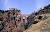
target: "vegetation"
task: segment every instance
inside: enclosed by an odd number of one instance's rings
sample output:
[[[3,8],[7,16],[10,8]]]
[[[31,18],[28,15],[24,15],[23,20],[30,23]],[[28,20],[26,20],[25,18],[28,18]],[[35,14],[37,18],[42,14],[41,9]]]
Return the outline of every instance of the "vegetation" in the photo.
[[[20,20],[17,21],[20,22]]]
[[[18,12],[20,11],[19,9]]]
[[[20,20],[21,22],[21,18],[19,18]]]
[[[17,28],[17,25],[16,26]]]
[[[35,15],[38,15],[39,13],[40,12],[36,12]]]
[[[15,16],[14,19],[15,21]]]
[[[50,13],[50,9],[46,9],[48,10],[45,12]]]
[[[13,20],[13,18],[10,19]]]
[[[4,14],[5,11],[1,10],[0,11],[0,12]]]
[[[47,6],[43,8],[45,9],[50,9],[49,6],[50,8],[50,5]]]
[[[31,23],[30,23],[29,27],[30,26],[33,24],[35,24],[39,22],[40,21],[35,21]]]
[[[10,21],[10,20],[9,19],[9,21]]]
[[[13,12],[13,16],[15,13],[16,12]]]
[[[0,21],[3,21],[2,17],[1,19],[0,17]]]
[[[24,24],[25,31],[28,27],[28,23],[25,25]]]
[[[41,16],[40,15],[38,19],[41,19],[43,17]]]
[[[15,24],[16,26],[16,22],[15,20]]]
[[[40,13],[44,13],[44,11],[42,10],[46,10],[45,13],[50,13],[50,5],[47,6],[43,8],[45,9],[43,9],[42,9],[35,13],[35,15],[39,14]]]
[[[4,12],[8,12],[8,10],[4,11],[5,10],[0,10],[0,12],[4,14]]]
[[[47,19],[46,15],[43,19],[43,20]]]
[[[17,22],[17,19],[16,20]]]
[[[0,31],[3,30],[4,26],[4,22],[0,24]]]
[[[33,24],[39,23],[38,22],[38,21],[34,21]]]
[[[8,12],[8,10],[4,11],[7,12]]]

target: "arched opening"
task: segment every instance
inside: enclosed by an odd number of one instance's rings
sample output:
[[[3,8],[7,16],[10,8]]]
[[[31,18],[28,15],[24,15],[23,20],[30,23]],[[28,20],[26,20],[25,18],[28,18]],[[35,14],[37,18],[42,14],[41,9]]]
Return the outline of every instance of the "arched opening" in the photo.
[[[23,22],[25,25],[25,16],[23,16]]]
[[[25,31],[28,27],[27,20],[27,16],[23,16],[23,20]]]

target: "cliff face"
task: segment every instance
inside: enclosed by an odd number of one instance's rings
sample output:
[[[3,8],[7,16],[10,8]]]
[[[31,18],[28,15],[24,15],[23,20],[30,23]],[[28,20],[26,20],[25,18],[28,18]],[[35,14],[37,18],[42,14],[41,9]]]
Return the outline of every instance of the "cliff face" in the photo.
[[[38,12],[30,14],[27,18],[26,15],[21,14],[21,11],[19,10],[15,10],[14,8],[10,8],[10,9],[6,11],[0,10],[0,32],[8,32],[6,31],[11,32],[22,32],[27,29],[33,24],[35,24],[48,18],[49,17],[50,17],[49,15],[45,15],[50,13],[50,3],[48,6],[44,7],[45,8],[38,11]],[[22,18],[25,17],[25,19]]]
[[[22,21],[23,19],[21,18],[23,18],[20,10],[18,10],[12,9],[13,10],[9,9],[11,10],[3,11],[0,10],[0,31],[3,32],[10,31],[14,32],[12,31],[16,32],[22,31],[25,30],[24,27],[24,23]],[[22,19],[22,20],[21,21],[21,19]],[[16,31],[16,30],[17,30],[18,31]]]

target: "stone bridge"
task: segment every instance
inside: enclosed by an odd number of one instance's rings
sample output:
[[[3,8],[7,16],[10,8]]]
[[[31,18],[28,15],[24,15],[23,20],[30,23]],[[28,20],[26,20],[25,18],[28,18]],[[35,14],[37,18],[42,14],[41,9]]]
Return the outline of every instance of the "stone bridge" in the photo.
[[[27,22],[27,17],[29,16],[25,15],[22,14],[21,16],[21,20],[22,24],[24,21],[23,22],[23,17],[25,17],[25,23],[24,24],[27,25],[25,24],[29,22]]]

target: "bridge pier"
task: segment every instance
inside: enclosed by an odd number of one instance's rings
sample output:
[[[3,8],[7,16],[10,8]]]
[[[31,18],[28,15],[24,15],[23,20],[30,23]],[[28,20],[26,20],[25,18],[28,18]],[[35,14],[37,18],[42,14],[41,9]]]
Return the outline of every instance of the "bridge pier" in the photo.
[[[25,15],[22,15],[21,18],[21,22],[24,24],[26,25],[27,21],[27,19],[26,15]],[[25,17],[25,23],[24,23],[23,18],[23,16]]]

